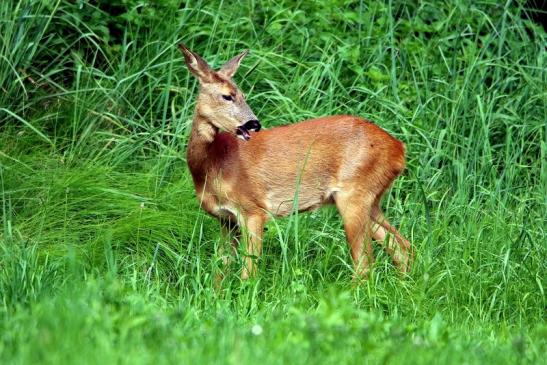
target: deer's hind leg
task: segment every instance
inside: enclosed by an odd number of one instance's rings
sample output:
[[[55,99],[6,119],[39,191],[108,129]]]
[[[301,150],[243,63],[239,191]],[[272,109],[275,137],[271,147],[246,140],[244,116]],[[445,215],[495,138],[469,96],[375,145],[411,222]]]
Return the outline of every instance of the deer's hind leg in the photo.
[[[350,249],[356,276],[367,277],[374,259],[373,254],[371,240],[371,212],[373,201],[368,194],[355,191],[346,192],[342,191],[336,193],[335,199],[335,203],[342,217],[347,240]]]
[[[372,237],[380,244],[381,244],[391,257],[394,263],[402,273],[406,273],[410,270],[410,266],[412,259],[411,243],[395,229],[387,220],[384,216],[379,205],[380,199],[377,199],[374,203],[371,210],[371,220],[373,221],[372,230]]]

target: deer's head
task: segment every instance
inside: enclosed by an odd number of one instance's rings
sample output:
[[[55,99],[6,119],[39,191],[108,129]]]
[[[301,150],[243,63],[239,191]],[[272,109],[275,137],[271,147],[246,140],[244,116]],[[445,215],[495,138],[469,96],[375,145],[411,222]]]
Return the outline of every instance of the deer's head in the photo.
[[[197,54],[188,49],[184,44],[180,44],[180,48],[184,56],[186,64],[191,73],[197,77],[200,83],[200,89],[196,112],[210,122],[215,128],[232,133],[245,140],[250,140],[250,135],[249,131],[259,131],[261,126],[257,118],[248,105],[242,93],[232,80],[233,76],[239,67],[242,60],[248,52],[247,50],[243,52],[226,63],[217,71],[214,70]]]

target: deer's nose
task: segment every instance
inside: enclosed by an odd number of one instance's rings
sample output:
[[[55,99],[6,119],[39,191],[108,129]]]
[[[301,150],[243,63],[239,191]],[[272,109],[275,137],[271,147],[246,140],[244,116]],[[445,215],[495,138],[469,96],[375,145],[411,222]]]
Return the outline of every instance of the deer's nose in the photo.
[[[256,131],[256,132],[260,131],[261,127],[261,125],[259,121],[255,119],[254,120],[250,120],[243,125],[244,128],[248,130]]]

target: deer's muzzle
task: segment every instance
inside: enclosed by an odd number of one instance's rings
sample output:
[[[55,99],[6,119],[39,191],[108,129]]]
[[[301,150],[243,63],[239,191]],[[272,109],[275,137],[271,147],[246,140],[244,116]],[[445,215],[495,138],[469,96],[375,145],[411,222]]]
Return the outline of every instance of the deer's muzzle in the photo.
[[[236,130],[236,135],[240,136],[243,139],[247,141],[250,139],[250,135],[249,131],[253,131],[257,132],[261,129],[261,125],[259,121],[257,120],[250,120],[243,125],[238,127]]]

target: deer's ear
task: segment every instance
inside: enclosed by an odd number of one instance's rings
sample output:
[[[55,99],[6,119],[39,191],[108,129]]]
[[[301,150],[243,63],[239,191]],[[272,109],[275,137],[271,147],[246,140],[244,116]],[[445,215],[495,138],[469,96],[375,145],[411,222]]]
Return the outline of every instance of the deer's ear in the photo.
[[[229,78],[233,77],[240,65],[243,58],[247,55],[249,51],[245,50],[240,54],[236,56],[227,62],[222,66],[218,72],[223,75]]]
[[[191,73],[195,75],[202,82],[210,82],[212,78],[212,74],[213,72],[205,60],[204,60],[197,54],[188,49],[185,45],[181,43],[179,47],[184,56],[186,64]]]

